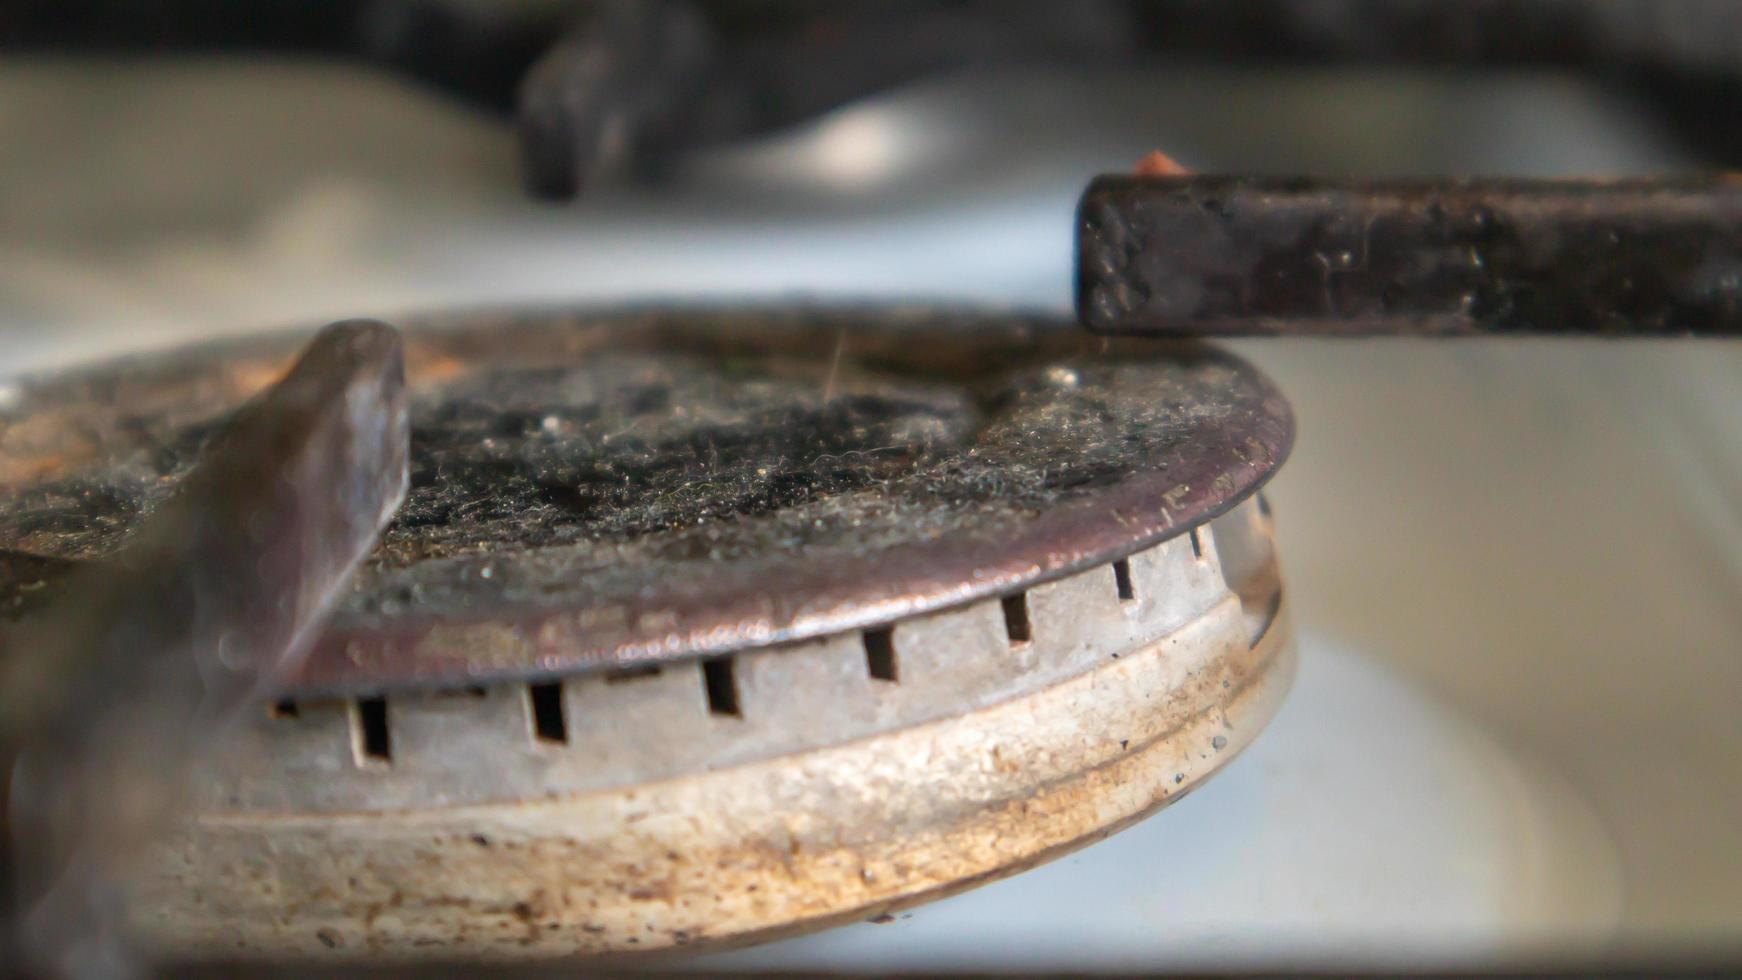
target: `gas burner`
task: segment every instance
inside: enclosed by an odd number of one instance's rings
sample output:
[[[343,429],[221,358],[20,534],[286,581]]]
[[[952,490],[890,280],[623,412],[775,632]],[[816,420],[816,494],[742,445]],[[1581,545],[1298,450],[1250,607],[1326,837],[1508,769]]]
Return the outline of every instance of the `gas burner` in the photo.
[[[406,501],[300,672],[199,771],[195,814],[132,878],[134,928],[176,956],[532,957],[609,954],[766,937],[879,914],[1008,874],[1100,837],[1186,794],[1248,742],[1276,709],[1293,667],[1263,485],[1288,453],[1293,423],[1281,395],[1243,361],[1205,345],[1090,339],[1060,322],[963,311],[647,311],[435,318],[407,332],[413,479]],[[0,459],[12,485],[0,507],[0,542],[11,555],[0,603],[27,617],[37,596],[67,589],[65,573],[113,551],[193,463],[205,434],[282,370],[295,342],[272,338],[141,359],[29,383],[10,412]]]

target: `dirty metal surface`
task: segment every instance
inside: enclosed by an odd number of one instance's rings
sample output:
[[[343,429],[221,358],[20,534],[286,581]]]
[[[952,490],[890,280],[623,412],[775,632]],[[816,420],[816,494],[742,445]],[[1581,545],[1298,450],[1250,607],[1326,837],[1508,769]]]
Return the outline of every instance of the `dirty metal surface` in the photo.
[[[1360,181],[1215,176],[1109,177],[1098,178],[1085,193],[1078,212],[1078,305],[1085,324],[1102,333],[1187,334],[1541,334],[1633,337],[1742,335],[1742,183],[1728,176],[1674,180],[1568,181],[1480,179]]]
[[[291,685],[298,692],[345,692],[582,672],[735,650],[872,625],[1049,580],[1171,537],[1232,507],[1265,481],[1291,448],[1292,416],[1272,384],[1235,357],[1204,346],[1087,338],[1062,322],[963,312],[816,309],[476,315],[406,323],[412,430],[411,488],[400,511]],[[281,372],[297,338],[274,338],[199,349],[24,382],[0,423],[0,552],[11,556],[0,579],[0,608],[27,617],[34,592],[56,588],[57,573],[113,552],[194,461],[203,440],[242,400]]]
[[[1006,645],[995,598],[964,620],[904,623],[909,672],[896,684],[867,678],[857,639],[740,656],[747,683],[743,717],[709,717],[693,667],[617,683],[598,677],[563,684],[574,705],[598,708],[568,746],[537,745],[501,711],[527,700],[514,686],[481,699],[441,695],[398,697],[427,722],[405,732],[427,744],[366,775],[403,780],[401,793],[377,791],[367,808],[316,802],[344,772],[296,765],[303,778],[279,782],[279,804],[226,806],[224,791],[166,847],[129,897],[144,940],[175,957],[318,964],[420,961],[432,965],[540,960],[576,971],[576,957],[613,958],[737,946],[878,916],[1004,877],[1094,842],[1197,790],[1259,734],[1290,687],[1295,661],[1286,605],[1254,643],[1212,560],[1197,563],[1204,575],[1187,615],[1162,622],[1118,607],[1110,568],[1095,568],[1057,583],[1055,617],[1037,626],[1032,649]],[[609,767],[675,735],[690,763],[578,791],[538,771]],[[454,784],[461,769],[489,779],[498,768],[517,772],[518,793],[479,799]],[[861,727],[913,688],[943,713]],[[926,669],[972,662],[979,681],[1005,688],[991,702],[964,697],[953,677]],[[277,718],[279,757],[344,744],[341,728],[320,740],[282,731],[303,723]],[[1195,562],[1188,543],[1174,540],[1150,567],[1164,577]],[[748,757],[728,747],[758,725],[781,740]],[[1144,638],[1103,646],[1119,632]],[[1020,661],[1040,647],[1031,671]]]

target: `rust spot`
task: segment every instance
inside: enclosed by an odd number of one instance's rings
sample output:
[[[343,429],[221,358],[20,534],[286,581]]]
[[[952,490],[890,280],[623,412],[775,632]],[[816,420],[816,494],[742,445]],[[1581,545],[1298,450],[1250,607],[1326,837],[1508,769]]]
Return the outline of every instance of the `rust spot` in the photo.
[[[646,883],[628,892],[627,897],[634,901],[649,901],[670,902],[674,898],[672,883],[668,880],[659,880],[652,882]]]
[[[1139,160],[1134,168],[1134,173],[1139,176],[1183,176],[1189,173],[1187,169],[1159,150],[1149,153]]]

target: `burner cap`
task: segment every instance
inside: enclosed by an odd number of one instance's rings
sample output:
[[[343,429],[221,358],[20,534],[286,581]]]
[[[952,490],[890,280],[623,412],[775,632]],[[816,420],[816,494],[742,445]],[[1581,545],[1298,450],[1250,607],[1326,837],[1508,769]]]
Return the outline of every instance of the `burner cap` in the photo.
[[[1062,321],[955,312],[816,309],[477,315],[407,323],[408,380],[414,392],[412,485],[406,502],[295,682],[298,692],[345,692],[590,672],[739,650],[860,628],[1027,587],[1154,545],[1226,511],[1260,487],[1290,450],[1290,410],[1269,382],[1239,359],[1207,346],[1089,338]],[[213,346],[24,383],[0,433],[0,546],[13,552],[0,601],[27,611],[29,591],[67,565],[112,550],[138,515],[167,494],[218,420],[283,367],[296,342],[282,337]]]

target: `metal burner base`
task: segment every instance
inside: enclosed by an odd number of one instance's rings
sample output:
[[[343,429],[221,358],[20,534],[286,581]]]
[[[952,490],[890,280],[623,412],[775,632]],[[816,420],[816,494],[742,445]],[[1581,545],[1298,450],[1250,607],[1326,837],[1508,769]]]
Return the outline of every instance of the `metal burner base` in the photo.
[[[1187,794],[1238,752],[1273,715],[1294,674],[1292,640],[1276,577],[1267,519],[1255,499],[1191,535],[1020,594],[1015,602],[995,599],[896,623],[888,634],[853,632],[730,658],[736,716],[721,710],[718,678],[693,661],[641,675],[580,677],[559,685],[579,745],[540,742],[535,699],[526,685],[388,698],[395,762],[374,773],[351,765],[353,727],[343,702],[301,704],[296,718],[262,717],[223,770],[207,779],[207,808],[181,838],[165,846],[133,903],[142,935],[177,955],[202,957],[498,959],[604,955],[749,942],[881,914],[1008,875],[1105,836]],[[329,768],[338,785],[280,781],[281,805],[224,806],[255,775],[278,767]],[[1011,639],[1015,615],[1024,615],[1028,639]],[[355,808],[318,806],[355,792]],[[891,679],[882,660],[885,638],[897,669]]]

